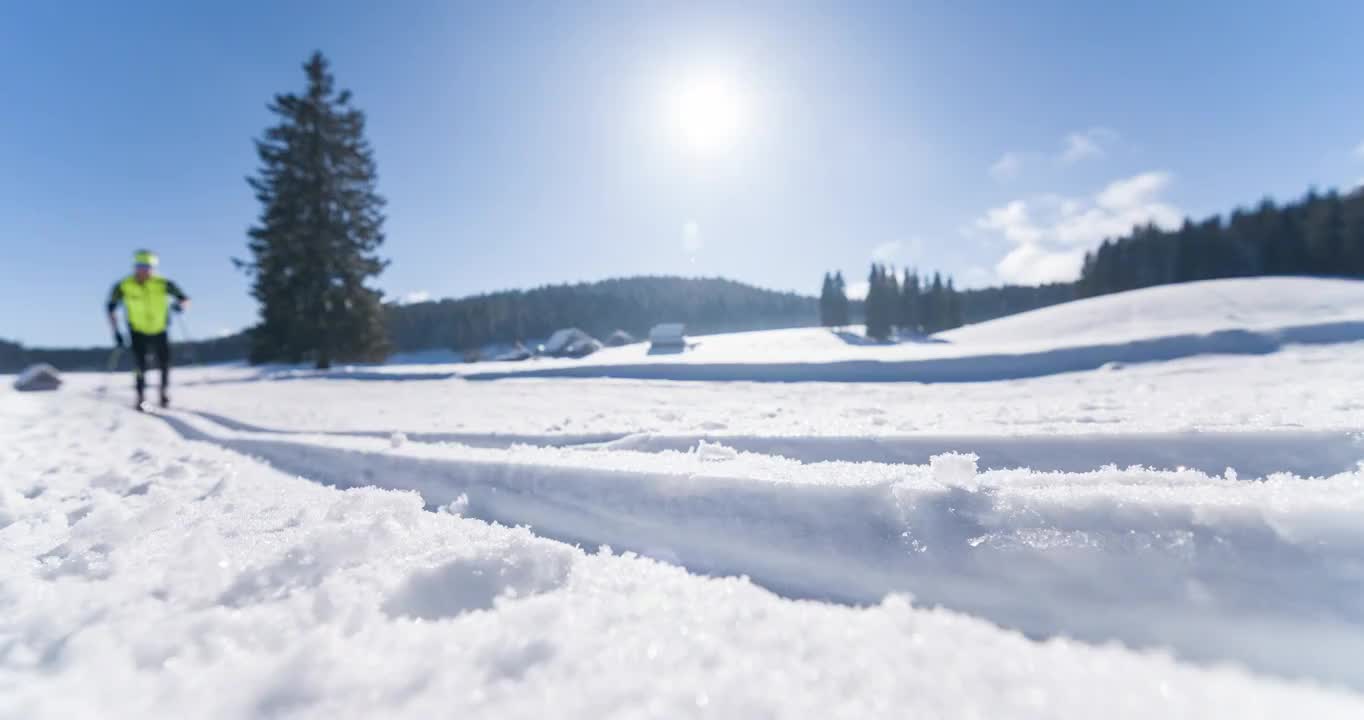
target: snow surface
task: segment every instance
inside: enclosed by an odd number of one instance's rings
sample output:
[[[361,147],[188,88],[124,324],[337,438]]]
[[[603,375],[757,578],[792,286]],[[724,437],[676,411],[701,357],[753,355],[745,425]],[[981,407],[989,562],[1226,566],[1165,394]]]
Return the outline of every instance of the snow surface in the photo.
[[[1218,475],[1229,465],[1248,478],[1286,469],[1302,475],[1327,475],[1353,468],[1360,455],[1356,435],[1364,425],[1364,399],[1350,389],[1364,386],[1364,342],[1334,345],[1296,346],[1265,356],[1212,356],[1013,381],[962,384],[870,383],[685,383],[654,381],[535,379],[476,382],[453,379],[400,382],[344,382],[321,378],[268,382],[246,381],[238,368],[181,371],[180,405],[239,430],[342,433],[386,437],[399,430],[412,440],[494,447],[615,443],[620,449],[688,449],[705,438],[739,449],[807,460],[859,460],[924,463],[933,455],[949,451],[976,452],[985,468],[1028,467],[1041,470],[1087,471],[1108,463],[1166,468],[1192,467]],[[103,383],[106,379],[77,374],[66,377],[77,388]]]
[[[1158,286],[1081,300],[949,331],[940,336],[956,344],[1016,344],[1051,343],[1068,345],[1126,341],[1168,336],[1210,333],[1225,330],[1273,331],[1294,326],[1364,321],[1364,281],[1299,277],[1260,277],[1227,279]]]
[[[864,607],[784,599],[744,579],[703,577],[628,553],[580,549],[511,528],[443,512],[425,512],[419,495],[371,488],[340,491],[281,472],[212,443],[186,441],[163,419],[72,394],[38,397],[0,394],[0,475],[0,714],[6,717],[990,717],[1359,717],[1364,697],[1311,682],[1250,673],[1231,664],[1193,665],[1157,651],[1055,638],[1039,642],[997,625],[893,594]],[[1234,527],[1237,505],[1254,518],[1258,503],[1277,495],[1275,519],[1295,532],[1298,551],[1356,532],[1357,523],[1322,528],[1331,512],[1309,486],[1240,496],[1236,484],[1195,478],[1148,483],[1137,476],[1113,481],[1133,485],[1135,503],[1184,503],[1172,489],[1182,482],[1198,486],[1213,526]],[[837,468],[832,488],[881,487],[883,501],[905,493],[907,504],[887,506],[926,548],[919,558],[960,540],[955,531],[912,520],[932,495],[971,492],[937,483],[970,481],[969,460],[955,457],[930,468]],[[1020,477],[1014,482],[1057,496],[1040,504],[1086,520],[1095,539],[1076,543],[1075,529],[1048,530],[1045,515],[1033,537],[1004,526],[975,547],[1073,546],[1079,560],[1099,561],[1088,547],[1149,512],[1093,509],[1083,498],[1109,482]],[[1157,541],[1149,520],[1124,552],[1163,562],[1179,551],[1177,537]],[[758,457],[747,470],[785,467],[777,481],[826,487],[820,468]],[[1115,615],[1138,615],[1153,595],[1135,577],[1112,589]],[[741,455],[669,456],[668,468],[746,463]],[[627,488],[633,479],[583,459],[560,463]],[[1286,640],[1301,630],[1288,616],[1316,613],[1299,606],[1279,617]],[[812,515],[836,523],[842,503],[820,504]],[[1326,637],[1322,656],[1349,651],[1344,639]],[[541,486],[574,485],[572,477],[542,476]],[[392,448],[376,438],[374,451],[407,453],[416,443]],[[625,455],[602,465],[625,468],[644,459]],[[1215,606],[1225,584],[1199,590]]]
[[[1107,298],[1046,310],[1057,320],[1001,319],[997,336],[1042,358],[1073,342],[1099,353],[1138,346],[1161,328],[1273,340],[1263,353],[1190,355],[1133,365],[1108,361],[1089,371],[970,383],[797,383],[538,378],[467,381],[464,366],[375,367],[328,373],[223,366],[178,372],[175,411],[136,415],[125,376],[68,373],[62,392],[39,395],[0,390],[0,717],[1364,717],[1364,449],[1363,342],[1348,342],[1355,283],[1290,279],[1180,286],[1243,299],[1185,313],[1165,294],[1154,295],[1146,319],[1116,331],[1096,318],[1133,299]],[[730,350],[763,379],[788,376],[787,364],[837,366],[836,353],[954,353],[968,344],[861,347],[819,329],[699,339]],[[1314,342],[1286,342],[1301,327],[1316,327]],[[707,368],[702,349],[678,357]]]

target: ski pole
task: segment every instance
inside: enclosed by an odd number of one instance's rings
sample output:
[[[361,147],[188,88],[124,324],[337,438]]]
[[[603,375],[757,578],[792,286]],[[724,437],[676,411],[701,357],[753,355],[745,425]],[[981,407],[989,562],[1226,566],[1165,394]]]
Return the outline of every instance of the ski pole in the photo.
[[[110,353],[106,365],[106,369],[102,384],[96,393],[102,396],[107,394],[109,386],[109,376],[115,371],[123,349],[121,346],[115,346]]]
[[[179,318],[179,322],[177,325],[180,329],[180,333],[182,338],[182,342],[185,346],[188,352],[190,365],[197,365],[197,359],[193,339],[182,313]]]

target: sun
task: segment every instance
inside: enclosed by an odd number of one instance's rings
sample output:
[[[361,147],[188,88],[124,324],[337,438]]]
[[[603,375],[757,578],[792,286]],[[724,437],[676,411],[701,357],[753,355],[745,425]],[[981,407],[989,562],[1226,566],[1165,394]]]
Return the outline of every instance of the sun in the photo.
[[[722,153],[733,148],[745,130],[747,108],[744,96],[733,77],[718,71],[691,76],[674,88],[668,107],[669,120],[678,139],[693,151],[709,154]]]

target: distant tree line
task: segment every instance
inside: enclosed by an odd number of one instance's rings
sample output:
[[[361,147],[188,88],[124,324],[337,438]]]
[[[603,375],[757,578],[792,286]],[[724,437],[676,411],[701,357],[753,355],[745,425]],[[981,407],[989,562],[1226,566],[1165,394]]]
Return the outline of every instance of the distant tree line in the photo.
[[[541,340],[560,328],[577,327],[602,339],[619,328],[641,338],[659,322],[684,322],[693,334],[810,326],[820,319],[829,324],[824,295],[820,299],[791,293],[771,291],[720,278],[637,277],[494,293],[472,297],[408,304],[388,303],[384,307],[390,341],[395,352],[409,352],[433,349],[474,350],[491,344]],[[951,292],[959,304],[962,322],[976,322],[1071,299],[1072,284],[1037,287],[1007,287]],[[105,370],[112,348],[29,348],[0,339],[0,372],[15,372],[37,362],[47,362],[63,370]],[[173,344],[176,364],[229,362],[247,359],[253,345],[250,330],[211,340]],[[927,332],[922,319],[935,316],[931,277],[916,296],[922,299],[912,315],[899,315],[894,323],[904,331]],[[830,277],[837,282],[841,303],[836,327],[862,321],[866,311],[865,301],[849,302],[841,274]],[[126,352],[117,369],[129,369]],[[908,285],[913,288],[918,277],[910,271]],[[942,292],[946,294],[951,283],[941,280]],[[915,318],[912,327],[903,317]],[[900,282],[902,298],[906,283]]]
[[[434,349],[473,350],[492,344],[542,340],[557,330],[574,326],[602,339],[618,329],[643,338],[656,323],[685,322],[690,333],[699,334],[813,325],[817,317],[816,299],[794,293],[771,291],[720,278],[638,277],[587,283],[555,285],[522,291],[506,291],[465,298],[384,306],[389,338],[395,353]],[[63,370],[104,370],[111,356],[111,348],[29,348],[0,339],[0,372],[15,372],[37,362],[47,362]],[[173,344],[176,364],[239,361],[248,358],[254,346],[250,330],[204,342]],[[129,368],[126,355],[118,368]]]
[[[398,350],[441,348],[470,351],[490,344],[543,339],[559,329],[574,327],[601,338],[619,329],[641,338],[655,325],[664,322],[685,322],[689,332],[698,334],[809,325],[816,319],[815,299],[793,293],[771,291],[720,278],[635,277],[588,283],[553,285],[522,291],[507,291],[462,298],[387,307],[387,323],[390,340]]]
[[[1268,275],[1364,276],[1364,191],[1357,190],[1344,196],[1332,191],[1324,195],[1311,191],[1302,200],[1279,207],[1268,198],[1253,210],[1238,209],[1225,219],[1217,215],[1198,223],[1187,219],[1180,228],[1166,231],[1151,225],[1139,226],[1126,236],[1104,241],[1096,251],[1087,254],[1076,289],[1078,296],[1087,297],[1156,285],[1208,279]]]
[[[819,299],[819,312],[821,325],[828,327],[843,327],[851,324],[850,303],[846,290],[846,284],[841,271],[831,274],[825,272],[821,293]]]
[[[1038,286],[1008,285],[957,291],[961,306],[961,324],[971,324],[1067,302],[1076,299],[1075,283],[1052,283]]]
[[[953,279],[936,272],[921,279],[916,270],[906,269],[900,278],[892,268],[878,263],[872,265],[868,278],[868,294],[861,303],[850,303],[846,293],[846,285],[841,272],[825,273],[819,304],[821,324],[828,327],[843,327],[852,323],[855,310],[859,310],[868,337],[884,340],[896,334],[927,335],[958,327],[963,324],[983,321],[1068,301],[1075,297],[1073,284],[1062,283],[1039,286],[1008,286],[962,291],[955,288]]]
[[[115,355],[111,347],[66,348],[28,348],[17,343],[0,339],[0,372],[18,372],[33,364],[46,363],[65,371],[108,369],[111,359],[116,360],[114,370],[131,370],[131,357],[127,351]],[[174,343],[172,356],[176,365],[238,361],[246,358],[250,344],[246,333],[237,333],[222,338],[186,343]]]
[[[868,277],[868,292],[864,302],[865,333],[870,337],[885,340],[897,331],[912,334],[930,334],[962,325],[961,301],[950,277],[945,280],[941,273],[935,272],[930,281],[926,276],[922,284],[916,271],[905,269],[902,284],[893,269],[881,264],[873,264]]]

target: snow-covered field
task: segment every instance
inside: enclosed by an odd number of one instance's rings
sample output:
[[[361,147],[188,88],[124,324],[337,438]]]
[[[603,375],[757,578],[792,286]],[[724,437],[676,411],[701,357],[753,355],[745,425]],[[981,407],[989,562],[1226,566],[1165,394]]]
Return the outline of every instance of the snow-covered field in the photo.
[[[323,372],[290,368],[241,369],[235,379],[333,378],[430,380],[457,377],[486,380],[514,377],[601,378],[695,381],[811,382],[982,382],[1027,378],[1216,354],[1266,355],[1290,346],[1364,341],[1364,281],[1290,277],[1207,281],[1151,288],[1074,302],[896,343],[874,343],[855,331],[833,333],[818,327],[694,337],[685,352],[652,351],[647,343],[605,349],[582,359],[538,359],[522,362],[452,363],[450,350],[406,354],[390,365],[339,368]]]
[[[480,366],[393,366],[327,373],[224,367],[180,371],[173,412],[135,415],[123,377],[71,376],[60,393],[0,395],[0,717],[1364,717],[1364,454],[1364,333],[1364,283],[1276,279],[1192,284],[1087,301],[951,332],[945,342],[859,347],[819,329],[715,337],[658,368],[748,366],[756,383],[545,377],[468,379]],[[1116,355],[1084,371],[957,383],[774,382],[791,369],[871,362],[905,372],[923,357],[1044,356],[1069,348]],[[661,362],[637,346],[581,361],[519,365],[526,370],[637,367]],[[1221,335],[1243,344],[1211,356],[1207,338]],[[1181,348],[1179,353],[1133,357],[1133,347]]]

